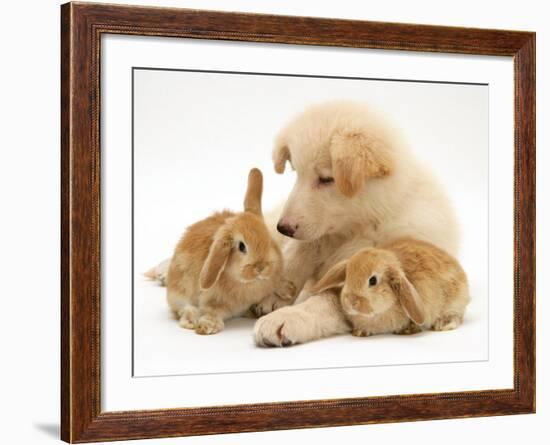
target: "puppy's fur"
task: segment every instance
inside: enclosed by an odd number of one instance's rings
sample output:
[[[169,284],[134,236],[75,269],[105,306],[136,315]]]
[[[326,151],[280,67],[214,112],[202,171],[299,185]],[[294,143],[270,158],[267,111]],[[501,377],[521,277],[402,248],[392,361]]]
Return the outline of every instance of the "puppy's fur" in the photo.
[[[256,312],[263,315],[278,307],[282,308],[261,318],[255,325],[255,342],[260,345],[280,345],[304,342],[339,333],[349,332],[350,328],[339,308],[337,293],[333,292],[311,295],[311,284],[316,281],[336,262],[348,258],[362,247],[379,245],[403,237],[410,237],[431,242],[454,256],[457,252],[459,235],[456,217],[442,188],[428,168],[417,161],[398,132],[381,117],[364,105],[350,102],[331,102],[312,107],[294,119],[278,136],[273,153],[274,169],[283,174],[288,163],[296,171],[297,179],[282,212],[280,222],[295,228],[293,239],[287,238],[284,243],[285,271],[284,276],[301,292],[294,306],[281,307],[288,304],[272,295],[257,306]]]

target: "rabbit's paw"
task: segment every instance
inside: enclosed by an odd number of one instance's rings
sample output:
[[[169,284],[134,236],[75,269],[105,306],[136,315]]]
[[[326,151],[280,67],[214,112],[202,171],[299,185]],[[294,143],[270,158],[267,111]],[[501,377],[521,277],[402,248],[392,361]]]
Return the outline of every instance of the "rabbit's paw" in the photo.
[[[214,317],[210,315],[202,315],[198,320],[195,330],[196,333],[200,335],[207,335],[216,334],[224,328],[224,322],[220,318]]]
[[[352,335],[358,337],[367,337],[371,335],[371,333],[367,330],[364,328],[354,328],[352,331]]]
[[[250,309],[253,314],[258,318],[269,313],[273,312],[278,309],[288,305],[293,304],[291,300],[281,298],[278,294],[273,293],[264,299],[260,302],[251,306]]]
[[[432,330],[437,331],[444,331],[456,329],[462,322],[462,317],[452,314],[454,315],[445,315],[436,320],[432,327]]]
[[[422,328],[413,322],[411,321],[408,325],[401,329],[395,332],[393,332],[397,335],[411,335],[422,332]]]
[[[182,328],[189,329],[195,329],[197,325],[198,316],[199,316],[197,307],[188,306],[181,311],[179,320],[179,324]]]

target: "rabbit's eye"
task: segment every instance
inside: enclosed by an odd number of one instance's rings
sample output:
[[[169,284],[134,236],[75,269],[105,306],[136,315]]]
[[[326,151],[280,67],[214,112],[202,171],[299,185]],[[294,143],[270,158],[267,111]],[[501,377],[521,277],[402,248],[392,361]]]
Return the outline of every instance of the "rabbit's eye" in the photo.
[[[247,252],[247,249],[245,244],[243,243],[245,242],[240,241],[238,247],[240,252],[245,253]]]
[[[373,275],[369,278],[369,282],[368,282],[371,287],[376,285],[377,283],[377,277]]]

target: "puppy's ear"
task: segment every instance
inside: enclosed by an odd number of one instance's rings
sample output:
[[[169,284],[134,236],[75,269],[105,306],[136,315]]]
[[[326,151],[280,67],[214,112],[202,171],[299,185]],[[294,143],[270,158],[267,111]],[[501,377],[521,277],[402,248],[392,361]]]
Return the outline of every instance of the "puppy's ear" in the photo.
[[[423,303],[415,288],[407,278],[402,270],[393,267],[389,272],[389,281],[390,285],[396,294],[400,303],[408,317],[417,325],[422,325],[425,321],[425,311]]]
[[[208,256],[202,268],[200,275],[199,281],[201,289],[209,289],[215,284],[223,270],[228,260],[233,241],[232,237],[229,231],[222,227],[216,234],[214,241],[210,248]]]
[[[334,180],[339,190],[347,197],[353,197],[362,187],[368,178],[382,177],[391,173],[392,167],[391,155],[387,146],[380,140],[363,131],[336,132],[331,141],[330,150]]]
[[[261,202],[263,187],[263,177],[261,171],[256,168],[252,168],[249,173],[247,190],[244,201],[244,210],[260,215],[262,215],[262,211]]]
[[[346,274],[347,260],[345,260],[340,262],[335,265],[315,284],[311,290],[314,294],[323,292],[330,289],[341,288],[343,287],[346,278]]]
[[[286,161],[290,161],[290,152],[288,146],[286,142],[282,137],[278,137],[275,144],[272,154],[273,163],[276,173],[280,174],[284,173]]]

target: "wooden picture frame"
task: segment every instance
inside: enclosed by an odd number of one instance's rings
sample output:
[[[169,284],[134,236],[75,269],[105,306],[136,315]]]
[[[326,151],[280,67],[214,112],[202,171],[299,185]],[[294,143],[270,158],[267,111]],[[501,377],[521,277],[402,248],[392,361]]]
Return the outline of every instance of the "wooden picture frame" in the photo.
[[[61,438],[68,442],[86,442],[329,426],[530,413],[535,412],[535,34],[528,32],[476,29],[344,20],[95,4],[68,3],[61,6],[61,203],[61,262]],[[364,48],[506,56],[514,57],[515,83],[514,304],[514,389],[293,402],[145,411],[102,412],[100,401],[100,307],[101,303],[100,280],[100,109],[100,39],[103,34],[119,34]]]

